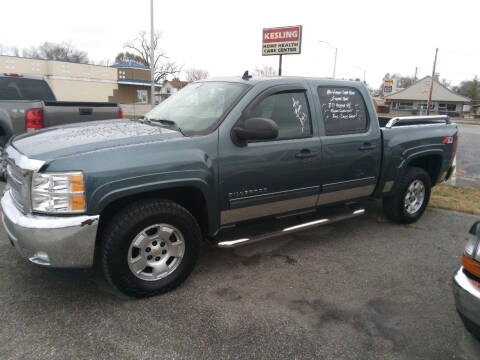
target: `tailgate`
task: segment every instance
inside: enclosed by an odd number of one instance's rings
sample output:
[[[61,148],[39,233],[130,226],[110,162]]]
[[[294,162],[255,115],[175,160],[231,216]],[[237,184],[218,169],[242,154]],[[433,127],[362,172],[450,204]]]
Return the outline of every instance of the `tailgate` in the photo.
[[[44,117],[45,127],[57,126],[67,124],[109,119],[116,119],[120,117],[120,108],[117,103],[78,102],[45,102]]]

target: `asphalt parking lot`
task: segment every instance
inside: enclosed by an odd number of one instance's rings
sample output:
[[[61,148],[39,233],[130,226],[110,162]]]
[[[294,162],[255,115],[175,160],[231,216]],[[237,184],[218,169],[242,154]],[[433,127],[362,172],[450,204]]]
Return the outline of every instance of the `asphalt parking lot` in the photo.
[[[430,209],[416,225],[402,226],[380,220],[372,203],[367,216],[233,250],[223,250],[204,245],[196,270],[183,286],[163,296],[139,300],[125,298],[109,288],[98,276],[87,271],[63,271],[40,268],[19,258],[1,229],[0,235],[0,353],[2,359],[61,359],[70,358],[93,359],[228,359],[479,359],[480,344],[466,332],[456,314],[451,289],[451,275],[459,265],[469,226],[476,220],[476,216]]]
[[[479,151],[478,147],[480,143],[480,125],[472,125],[458,124],[459,130],[459,142],[456,163],[457,169],[455,182],[457,185],[474,187],[476,188],[480,188],[480,160],[478,157]]]

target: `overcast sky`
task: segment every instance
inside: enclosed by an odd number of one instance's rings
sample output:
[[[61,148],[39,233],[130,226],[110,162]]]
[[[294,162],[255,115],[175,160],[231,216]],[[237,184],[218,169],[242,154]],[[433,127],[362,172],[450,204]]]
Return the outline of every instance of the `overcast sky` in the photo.
[[[155,12],[155,29],[163,32],[162,47],[172,59],[188,68],[192,66],[208,70],[212,76],[241,75],[244,70],[267,64],[278,68],[278,56],[261,56],[261,44],[262,28],[290,25],[303,25],[302,54],[283,56],[283,75],[331,76],[333,69],[334,50],[317,40],[324,40],[338,47],[337,78],[362,78],[365,68],[367,84],[379,87],[383,75],[387,72],[413,76],[416,66],[419,78],[431,73],[435,47],[439,47],[437,72],[454,84],[480,74],[480,44],[478,40],[480,16],[480,0],[434,1],[411,0],[391,1],[346,0],[328,1],[273,1],[267,0],[243,1],[154,0]],[[3,0],[1,5],[0,42],[3,46],[27,47],[49,41],[53,42],[70,41],[78,48],[87,52],[93,61],[113,59],[125,42],[135,37],[140,30],[150,30],[150,0],[84,0],[80,1],[52,0]]]

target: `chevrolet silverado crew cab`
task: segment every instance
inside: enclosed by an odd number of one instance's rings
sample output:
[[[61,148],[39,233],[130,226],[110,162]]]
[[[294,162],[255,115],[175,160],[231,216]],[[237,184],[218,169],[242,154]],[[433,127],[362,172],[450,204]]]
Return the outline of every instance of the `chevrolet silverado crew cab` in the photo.
[[[364,214],[362,199],[383,198],[386,213],[393,221],[410,224],[420,218],[429,200],[431,187],[450,176],[457,143],[457,127],[447,116],[395,118],[380,125],[367,89],[359,82],[293,77],[251,79],[247,72],[243,77],[214,79],[192,83],[153,109],[141,120],[120,119],[59,126],[13,137],[6,150],[8,157],[8,183],[1,201],[4,226],[13,245],[23,257],[39,265],[64,268],[99,267],[113,285],[128,295],[139,297],[163,293],[182,283],[193,269],[202,239],[222,248],[230,248]]]

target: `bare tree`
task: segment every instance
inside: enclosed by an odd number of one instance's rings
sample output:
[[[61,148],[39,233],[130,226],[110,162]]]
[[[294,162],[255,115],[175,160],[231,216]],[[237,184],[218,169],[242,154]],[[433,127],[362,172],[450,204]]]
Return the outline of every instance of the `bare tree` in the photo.
[[[395,78],[397,82],[397,86],[400,88],[406,88],[412,86],[415,82],[413,77],[409,76],[403,76],[398,73],[391,74],[387,72],[383,78],[383,79],[382,83],[379,88],[382,92],[383,90],[384,84],[386,79],[390,79]]]
[[[46,42],[39,46],[33,46],[29,48],[23,49],[22,56],[36,59],[53,60],[65,61],[88,64],[89,60],[87,52],[76,49],[70,42],[54,43]]]
[[[134,54],[127,51],[125,52],[121,52],[118,54],[117,55],[115,59],[115,63],[120,63],[128,61],[134,61],[142,64],[147,66],[141,56],[137,55]]]
[[[169,58],[166,54],[159,46],[159,41],[161,37],[161,33],[155,32],[153,42],[154,56],[155,82],[164,79],[168,76],[177,74],[181,72],[181,66],[177,65],[174,61],[161,61]],[[135,60],[150,68],[150,40],[147,36],[147,31],[141,31],[137,38],[125,44],[124,47],[132,52],[124,52],[123,54],[129,57],[130,60],[137,59]],[[122,53],[116,56],[119,57]]]
[[[444,78],[442,79],[441,79],[440,83],[444,86],[449,89],[451,89],[451,81],[450,81],[445,78]]]
[[[413,77],[407,76],[400,76],[398,82],[398,87],[403,88],[407,88],[413,85],[414,84],[414,80]]]
[[[278,75],[275,69],[272,66],[263,64],[262,67],[256,67],[254,71],[254,75],[259,77],[272,76]]]
[[[203,69],[198,69],[193,67],[191,68],[186,70],[186,77],[187,81],[191,82],[194,81],[205,79],[209,77],[209,73],[208,71]]]

